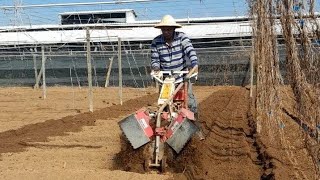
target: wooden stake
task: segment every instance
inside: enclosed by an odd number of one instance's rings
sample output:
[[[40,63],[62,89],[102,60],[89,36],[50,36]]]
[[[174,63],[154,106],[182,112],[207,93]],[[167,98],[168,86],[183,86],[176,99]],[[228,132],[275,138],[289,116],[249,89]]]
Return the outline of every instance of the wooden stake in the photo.
[[[46,93],[47,95],[46,88],[46,83],[45,68],[46,58],[44,52],[44,47],[42,44],[41,48],[42,56],[42,69],[41,67],[42,71],[42,75],[43,85],[42,84],[43,90],[43,99],[46,99]]]
[[[93,99],[92,82],[92,73],[91,56],[91,50],[90,39],[90,35],[89,28],[87,28],[86,31],[86,39],[87,43],[86,47],[87,53],[87,60],[88,76],[88,84],[89,88],[88,92],[89,106],[89,111],[92,112],[93,112]]]
[[[118,37],[118,61],[119,77],[119,91],[120,103],[122,106],[122,72],[121,57],[121,39],[122,38]]]

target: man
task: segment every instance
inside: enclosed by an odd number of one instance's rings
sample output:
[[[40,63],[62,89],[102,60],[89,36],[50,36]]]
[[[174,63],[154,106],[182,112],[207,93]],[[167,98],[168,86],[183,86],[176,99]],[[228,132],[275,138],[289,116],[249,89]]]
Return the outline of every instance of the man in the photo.
[[[189,69],[189,73],[187,77],[196,72],[198,72],[198,59],[196,53],[190,40],[183,32],[176,32],[175,29],[177,28],[181,28],[181,25],[176,23],[173,17],[169,15],[165,15],[162,19],[160,23],[155,25],[155,28],[161,28],[162,34],[154,38],[151,45],[151,67],[154,72],[160,71],[183,71]],[[197,117],[197,104],[194,96],[192,90],[192,84],[189,79],[188,94],[189,99],[188,104],[189,109],[195,114],[195,117]]]

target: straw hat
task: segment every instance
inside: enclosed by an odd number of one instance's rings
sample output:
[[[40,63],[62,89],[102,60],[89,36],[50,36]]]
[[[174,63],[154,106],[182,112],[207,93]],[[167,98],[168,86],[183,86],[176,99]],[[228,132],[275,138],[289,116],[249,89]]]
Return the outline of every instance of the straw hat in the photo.
[[[174,19],[171,15],[167,15],[163,16],[163,17],[160,23],[159,23],[154,26],[155,28],[168,27],[172,27],[181,28],[181,25],[176,23]]]

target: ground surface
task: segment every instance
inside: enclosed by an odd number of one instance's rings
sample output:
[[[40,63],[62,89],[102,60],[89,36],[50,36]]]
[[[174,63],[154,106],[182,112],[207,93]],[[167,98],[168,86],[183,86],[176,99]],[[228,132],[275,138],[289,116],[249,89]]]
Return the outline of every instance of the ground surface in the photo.
[[[138,89],[124,88],[123,105],[119,105],[118,89],[114,88],[100,88],[94,90],[94,113],[88,113],[87,89],[55,87],[48,89],[46,100],[42,99],[42,91],[28,88],[0,88],[0,179],[162,179],[302,179],[319,179],[316,175],[317,162],[313,158],[319,151],[317,142],[313,147],[306,147],[305,136],[302,129],[294,120],[293,99],[291,93],[286,93],[287,100],[285,104],[286,114],[282,116],[282,123],[269,127],[262,127],[255,120],[251,113],[249,93],[248,89],[237,87],[195,87],[195,94],[199,102],[200,119],[206,138],[203,142],[196,137],[191,140],[180,154],[169,160],[168,173],[160,174],[154,171],[144,174],[141,170],[142,164],[137,161],[129,161],[127,165],[120,166],[124,159],[119,159],[125,145],[121,139],[121,132],[118,126],[117,122],[143,106],[150,106],[156,102],[155,89]],[[128,152],[134,156],[135,152]],[[275,137],[269,134],[276,134]]]

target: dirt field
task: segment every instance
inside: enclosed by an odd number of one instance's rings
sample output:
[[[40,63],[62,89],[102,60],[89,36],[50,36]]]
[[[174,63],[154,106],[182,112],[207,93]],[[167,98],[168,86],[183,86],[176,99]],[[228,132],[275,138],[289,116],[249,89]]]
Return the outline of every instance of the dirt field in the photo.
[[[294,121],[293,96],[289,93],[283,93],[286,99],[281,124],[277,124],[272,128],[259,126],[251,112],[249,92],[246,88],[236,87],[195,87],[195,94],[199,103],[200,118],[206,138],[203,142],[194,137],[182,152],[169,161],[167,174],[160,174],[155,171],[144,173],[139,159],[130,161],[126,164],[120,164],[125,161],[118,155],[123,153],[123,146],[127,146],[120,139],[121,132],[117,122],[143,106],[150,106],[156,102],[155,89],[140,89],[124,88],[123,105],[119,105],[119,101],[117,88],[100,88],[94,90],[94,113],[88,113],[87,89],[52,87],[48,89],[47,99],[41,99],[42,91],[29,88],[0,88],[0,179],[163,179],[320,179],[316,175],[316,168],[319,168],[319,146],[314,139],[314,146],[307,148],[304,140],[306,135],[301,127]],[[273,132],[276,136],[270,136]],[[134,152],[128,152],[134,156]],[[318,161],[315,161],[315,154]]]

